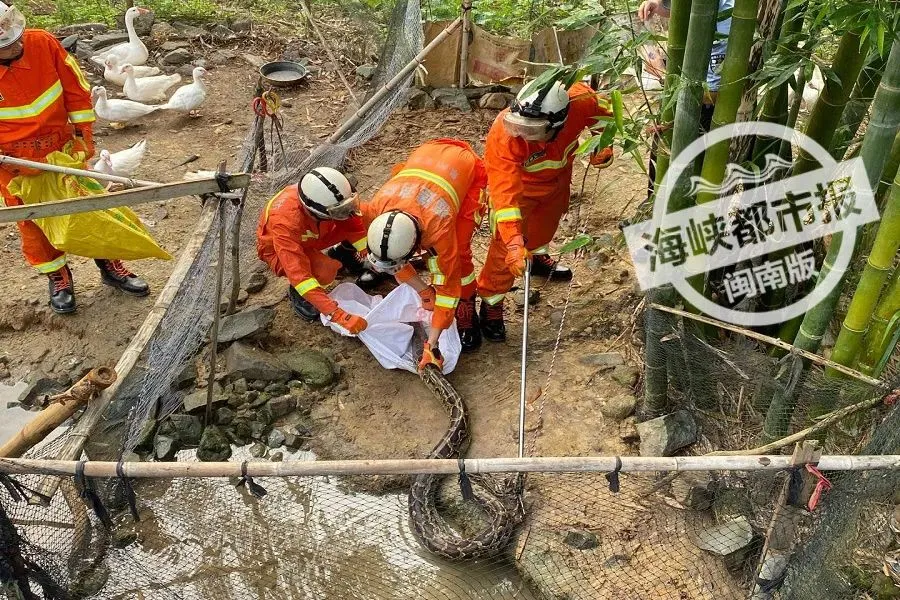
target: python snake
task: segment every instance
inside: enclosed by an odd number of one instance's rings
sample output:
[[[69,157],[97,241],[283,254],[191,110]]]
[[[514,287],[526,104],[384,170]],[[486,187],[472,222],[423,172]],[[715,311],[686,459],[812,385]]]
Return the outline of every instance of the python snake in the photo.
[[[495,482],[486,476],[468,475],[473,487],[481,491],[476,497],[486,516],[486,524],[472,536],[464,537],[455,531],[437,509],[437,501],[442,481],[447,475],[421,474],[414,477],[409,494],[409,511],[415,537],[430,552],[450,560],[473,560],[495,556],[504,550],[511,540],[523,515],[521,499],[524,480],[522,474],[508,478],[502,482]],[[444,459],[461,457],[468,445],[469,439],[467,408],[462,398],[443,376],[437,367],[429,364],[420,375],[427,388],[442,401],[450,416],[450,426],[441,440],[432,450],[427,458]]]

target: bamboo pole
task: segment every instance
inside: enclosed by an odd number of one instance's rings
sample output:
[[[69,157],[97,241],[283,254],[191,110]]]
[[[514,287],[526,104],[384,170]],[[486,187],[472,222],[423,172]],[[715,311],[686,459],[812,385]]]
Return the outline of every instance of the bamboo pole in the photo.
[[[458,82],[458,87],[461,89],[467,85],[467,74],[468,52],[470,24],[470,13],[472,5],[472,0],[463,0],[462,5],[463,14],[462,15],[462,27],[460,53],[460,70]]]
[[[654,303],[650,303],[647,307],[666,312],[746,336],[796,354],[809,361],[835,370],[845,375],[881,389],[887,389],[887,384],[843,365],[819,356],[813,353],[795,347],[780,339],[762,334],[707,317]]]
[[[95,195],[27,205],[0,207],[0,223],[6,223],[94,211],[123,206],[134,206],[159,201],[216,192],[220,189],[214,178],[163,184],[157,184],[137,189],[125,190],[108,194]],[[246,188],[250,182],[250,175],[242,173],[229,176],[227,184],[230,189]]]
[[[207,394],[204,421],[204,426],[208,427],[211,423],[213,401],[218,353],[218,342],[221,314],[221,297],[223,289],[224,269],[226,250],[225,200],[219,197],[217,207],[219,223],[218,228],[218,252],[217,257],[215,291],[212,308],[213,314],[213,320],[210,335],[210,347],[209,370],[207,381]]]
[[[355,95],[350,85],[341,69],[339,64],[332,50],[330,45],[319,29],[313,18],[310,10],[307,4],[306,0],[300,0],[301,9],[326,52],[335,70],[355,104],[359,107],[359,101]]]
[[[218,477],[240,477],[245,466],[247,475],[254,477],[376,475],[457,474],[460,468],[458,459],[393,459],[387,460],[284,461],[275,463],[266,461],[228,462],[125,462],[122,466],[124,477],[135,478]],[[655,457],[621,456],[505,458],[465,458],[465,470],[469,473],[541,472],[546,473],[604,473],[614,470],[619,460],[622,472],[699,471],[724,470],[755,471],[778,471],[792,466],[791,457],[782,455],[759,455],[755,456],[695,456]],[[824,471],[900,470],[900,455],[827,455],[820,458],[816,467]],[[0,458],[0,473],[15,475],[38,474],[57,476],[75,475],[78,461]],[[118,463],[110,461],[85,461],[84,474],[90,477],[115,477]]]
[[[158,185],[154,182],[133,179],[94,171],[58,166],[47,163],[27,160],[4,155],[0,155],[0,165],[5,164],[22,167],[76,176],[87,177],[97,180],[126,185],[128,187],[134,187]]]
[[[63,460],[72,460],[79,457],[91,431],[101,420],[104,412],[118,392],[121,385],[137,362],[144,348],[159,326],[168,309],[185,280],[189,271],[200,251],[210,228],[215,221],[216,209],[216,202],[207,202],[199,218],[193,234],[187,243],[173,271],[144,322],[114,367],[119,379],[97,398],[95,402],[89,405],[79,420],[69,431],[63,445],[57,453],[57,457]],[[56,492],[60,481],[56,478],[46,478],[35,490],[39,497],[49,500]]]
[[[95,368],[65,392],[51,397],[48,405],[35,419],[31,421],[18,433],[0,448],[0,457],[14,458],[22,456],[25,452],[43,440],[51,432],[73,415],[77,410],[102,391],[112,385],[117,380],[117,374],[113,369],[106,367]]]
[[[414,58],[365,103],[344,123],[329,138],[328,143],[335,144],[355,125],[368,114],[379,101],[407,78],[423,61],[426,56],[452,34],[462,23],[462,17],[455,20],[418,53]]]

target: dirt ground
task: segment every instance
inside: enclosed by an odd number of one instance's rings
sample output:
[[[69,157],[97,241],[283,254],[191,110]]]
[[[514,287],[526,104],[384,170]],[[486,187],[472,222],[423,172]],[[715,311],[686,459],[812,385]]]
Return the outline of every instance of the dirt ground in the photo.
[[[605,418],[599,410],[608,398],[637,392],[620,372],[589,365],[582,357],[601,352],[620,352],[637,378],[640,366],[636,320],[640,298],[625,249],[615,241],[619,223],[645,197],[645,177],[630,157],[620,158],[608,170],[594,171],[577,164],[572,193],[581,192],[556,235],[555,249],[580,230],[609,239],[603,248],[585,257],[563,257],[575,270],[573,284],[534,280],[541,297],[531,313],[528,372],[529,397],[537,396],[528,413],[529,441],[535,440],[535,456],[635,455],[634,440],[623,440],[621,422]],[[14,225],[0,225],[0,285],[5,291],[0,309],[0,356],[6,357],[12,383],[38,370],[61,379],[74,377],[85,367],[114,363],[141,323],[172,269],[172,262],[142,261],[130,265],[153,286],[154,294],[144,299],[126,298],[101,285],[98,272],[88,260],[72,257],[79,309],[74,316],[55,316],[46,305],[46,279],[30,270],[20,255],[18,234]],[[409,458],[425,456],[447,428],[447,418],[440,403],[429,395],[414,374],[383,370],[358,341],[333,335],[328,329],[297,320],[286,301],[276,304],[277,318],[263,347],[274,352],[302,343],[330,353],[341,368],[340,384],[314,409],[315,437],[310,448],[321,458]],[[213,169],[221,159],[232,165],[253,117],[249,107],[256,79],[255,70],[239,58],[229,65],[210,70],[211,93],[200,120],[161,113],[119,132],[100,122],[95,129],[98,146],[116,151],[146,137],[149,152],[138,175],[145,180],[175,181],[187,170]],[[485,342],[480,350],[463,356],[450,380],[469,405],[472,437],[468,457],[515,456],[517,449],[517,422],[522,314],[519,308],[509,316],[507,343]],[[350,155],[349,170],[358,177],[363,195],[369,195],[387,179],[391,166],[422,142],[437,137],[457,137],[471,142],[478,151],[496,112],[477,109],[471,113],[438,111],[396,112],[378,136]],[[283,113],[291,144],[309,149],[329,135],[344,112],[344,96],[336,77],[326,70],[305,87],[283,93]],[[176,256],[191,233],[200,208],[194,198],[141,206],[137,211],[163,246]],[[688,593],[689,585],[668,586],[672,596],[655,590],[654,597],[717,597],[716,592]],[[484,226],[474,239],[476,259],[483,259],[489,239]],[[625,530],[647,518],[639,509],[616,520]],[[574,523],[589,530],[604,528],[602,512]],[[566,513],[586,498],[573,496],[571,509],[555,508]],[[194,154],[200,158],[186,166],[177,166]],[[674,573],[666,576],[673,582],[682,576]],[[271,281],[265,294],[278,287]]]

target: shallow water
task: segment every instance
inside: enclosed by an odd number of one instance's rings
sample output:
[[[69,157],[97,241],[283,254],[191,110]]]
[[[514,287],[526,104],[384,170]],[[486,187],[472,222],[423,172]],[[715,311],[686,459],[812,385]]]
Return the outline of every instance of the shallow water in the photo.
[[[283,70],[279,71],[268,72],[265,77],[272,80],[286,82],[297,81],[302,78],[301,73],[293,70]]]
[[[13,385],[0,384],[0,445],[4,444],[23,428],[27,424],[37,416],[38,412],[29,412],[17,406],[11,408],[7,408],[7,403],[17,401],[21,393],[28,386],[24,382],[20,382]]]

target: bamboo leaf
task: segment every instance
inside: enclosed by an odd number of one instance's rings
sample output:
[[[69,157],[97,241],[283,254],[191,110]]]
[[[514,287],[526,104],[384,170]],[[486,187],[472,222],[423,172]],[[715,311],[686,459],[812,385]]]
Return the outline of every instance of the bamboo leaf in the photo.
[[[584,233],[580,233],[571,240],[562,246],[559,253],[564,254],[573,252],[590,244],[594,239],[590,236]]]
[[[606,127],[602,134],[593,136],[581,145],[576,151],[577,155],[587,154],[599,149],[607,147],[611,144],[615,136],[617,129],[616,124],[611,124]]]

